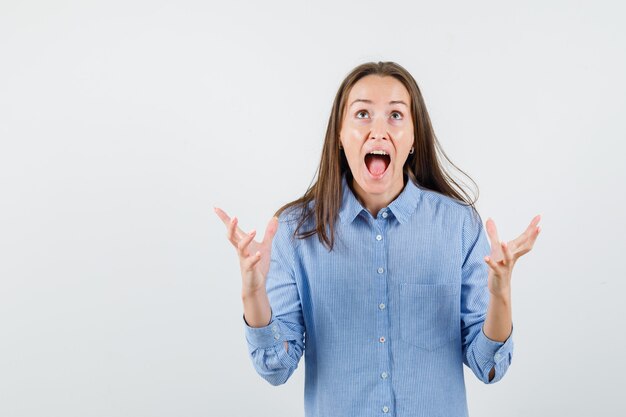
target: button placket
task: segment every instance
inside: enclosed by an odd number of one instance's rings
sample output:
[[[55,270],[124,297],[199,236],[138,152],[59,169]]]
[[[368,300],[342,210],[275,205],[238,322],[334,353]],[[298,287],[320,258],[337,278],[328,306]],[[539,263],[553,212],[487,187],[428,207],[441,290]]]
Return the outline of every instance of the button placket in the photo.
[[[378,277],[375,282],[374,286],[375,290],[375,296],[378,302],[377,309],[379,313],[376,317],[379,347],[378,351],[377,376],[382,385],[381,388],[384,393],[382,408],[384,414],[390,413],[389,401],[393,401],[393,394],[389,380],[390,358],[389,345],[387,338],[390,332],[389,311],[387,307],[388,300],[387,285],[388,287],[387,278],[388,273],[387,266],[387,240],[385,234],[387,221],[382,219],[389,217],[385,209],[372,225],[373,227],[372,233],[375,240],[373,242],[374,255],[373,259]]]

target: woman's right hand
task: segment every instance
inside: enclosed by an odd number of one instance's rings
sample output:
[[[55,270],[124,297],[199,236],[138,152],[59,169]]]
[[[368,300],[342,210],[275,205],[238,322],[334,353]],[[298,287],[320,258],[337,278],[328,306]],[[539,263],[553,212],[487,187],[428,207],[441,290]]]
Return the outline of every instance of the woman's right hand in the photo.
[[[239,257],[242,280],[242,294],[252,294],[260,290],[265,290],[265,279],[269,270],[272,241],[278,228],[278,219],[274,216],[268,223],[263,240],[260,242],[253,240],[257,232],[253,229],[250,233],[246,233],[237,226],[238,220],[236,217],[230,218],[224,211],[219,208],[215,207],[214,210],[227,228],[226,236],[237,251]]]

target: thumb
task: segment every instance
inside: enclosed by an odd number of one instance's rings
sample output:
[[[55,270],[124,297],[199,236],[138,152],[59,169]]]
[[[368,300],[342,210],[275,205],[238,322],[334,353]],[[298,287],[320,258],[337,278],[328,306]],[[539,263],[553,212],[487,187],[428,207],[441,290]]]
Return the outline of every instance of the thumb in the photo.
[[[278,218],[275,216],[273,216],[268,223],[267,227],[266,228],[263,240],[263,244],[271,244],[272,241],[278,229],[279,225]]]

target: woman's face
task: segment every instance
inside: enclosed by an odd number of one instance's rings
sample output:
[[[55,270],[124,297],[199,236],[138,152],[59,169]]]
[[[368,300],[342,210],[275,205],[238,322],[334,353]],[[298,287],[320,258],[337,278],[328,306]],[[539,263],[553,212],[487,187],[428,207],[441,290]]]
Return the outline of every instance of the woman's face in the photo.
[[[352,88],[348,97],[341,127],[340,138],[351,171],[355,181],[353,186],[361,198],[389,203],[400,193],[404,186],[403,177],[403,167],[414,141],[414,131],[410,108],[410,95],[402,83],[393,77],[389,76],[368,75],[360,79]]]

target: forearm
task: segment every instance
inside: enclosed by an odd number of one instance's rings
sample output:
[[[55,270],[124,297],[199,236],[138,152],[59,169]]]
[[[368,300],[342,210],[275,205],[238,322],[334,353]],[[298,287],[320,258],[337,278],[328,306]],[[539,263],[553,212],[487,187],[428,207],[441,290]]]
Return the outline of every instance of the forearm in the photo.
[[[242,292],[242,299],[244,311],[244,318],[250,327],[263,327],[268,325],[271,319],[271,308],[267,294],[264,288],[254,292]]]
[[[485,321],[483,327],[484,334],[490,339],[499,342],[505,342],[511,334],[512,328],[512,319],[511,298],[510,291],[502,295],[496,296],[491,294]]]
[[[473,346],[469,353],[467,358],[468,364],[474,371],[477,376],[486,383],[492,383],[496,377],[498,381],[506,371],[510,362],[510,353],[504,353],[512,349],[512,342],[511,338],[512,330],[511,298],[509,293],[505,296],[495,296],[491,293],[489,301],[486,317],[482,327],[482,335],[479,333],[477,342],[480,347]],[[496,370],[496,366],[499,366],[499,371]]]

